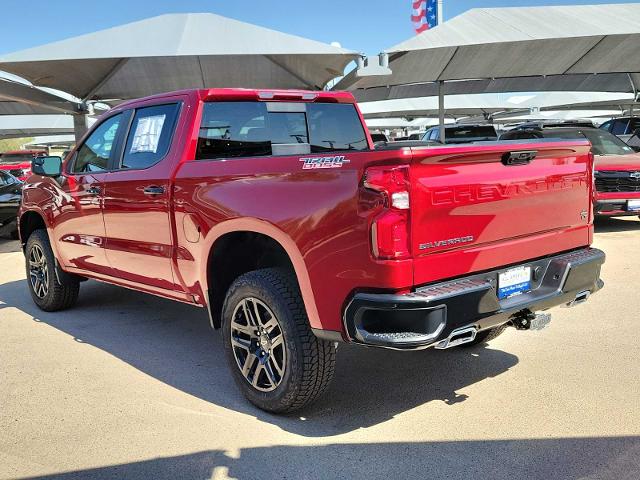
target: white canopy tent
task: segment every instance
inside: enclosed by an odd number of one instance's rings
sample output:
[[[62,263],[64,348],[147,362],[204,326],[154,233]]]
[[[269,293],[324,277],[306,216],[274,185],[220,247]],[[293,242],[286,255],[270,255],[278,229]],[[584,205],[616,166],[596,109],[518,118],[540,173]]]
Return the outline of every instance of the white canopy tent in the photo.
[[[94,99],[128,99],[162,92],[188,88],[216,87],[281,88],[320,89],[335,77],[342,75],[347,64],[359,56],[356,52],[315,41],[283,33],[209,13],[196,14],[173,14],[163,15],[21,51],[0,57],[0,69],[27,79],[36,85],[60,89],[86,101]]]
[[[551,109],[560,104],[590,103],[607,102],[616,103],[633,102],[633,94],[591,92],[523,92],[519,93],[453,95],[447,98],[447,115],[454,118],[476,115],[483,115],[487,118],[503,112],[523,111],[527,112],[532,109]],[[436,116],[439,112],[438,97],[424,97],[422,98],[410,98],[359,103],[359,107],[367,119],[377,118],[398,117],[410,118]]]
[[[416,118],[411,120],[404,118],[393,117],[391,118],[381,118],[365,119],[367,127],[371,130],[403,129],[408,130],[423,130],[427,128],[438,124],[438,120],[434,118]],[[454,123],[454,120],[446,118],[445,123]]]
[[[44,135],[74,134],[74,124],[73,117],[69,115],[6,115],[0,117],[0,139],[15,138],[23,138]]]
[[[469,81],[489,83],[498,79],[528,78],[529,91],[539,90],[536,80],[545,88],[549,77],[568,76],[564,81],[567,88],[573,78],[580,85],[590,76],[601,74],[617,74],[616,81],[628,84],[624,91],[637,92],[640,78],[640,53],[637,47],[640,41],[640,3],[626,4],[479,9],[470,10],[455,18],[393,47],[384,52],[389,55],[391,75],[360,77],[357,70],[349,74],[336,88],[365,89],[436,82],[438,90],[440,117],[444,115],[445,81]],[[460,84],[455,88],[465,88]]]

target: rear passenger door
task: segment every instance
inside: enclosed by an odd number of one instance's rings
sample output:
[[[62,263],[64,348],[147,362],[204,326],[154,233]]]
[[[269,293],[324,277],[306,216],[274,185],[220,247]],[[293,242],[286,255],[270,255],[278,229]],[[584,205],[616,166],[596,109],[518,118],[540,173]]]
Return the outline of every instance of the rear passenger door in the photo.
[[[166,290],[176,290],[172,267],[173,248],[170,209],[170,180],[180,153],[174,138],[182,107],[181,98],[163,99],[163,103],[144,105],[130,112],[128,128],[105,183],[103,212],[106,235],[106,254],[115,276],[123,280]]]

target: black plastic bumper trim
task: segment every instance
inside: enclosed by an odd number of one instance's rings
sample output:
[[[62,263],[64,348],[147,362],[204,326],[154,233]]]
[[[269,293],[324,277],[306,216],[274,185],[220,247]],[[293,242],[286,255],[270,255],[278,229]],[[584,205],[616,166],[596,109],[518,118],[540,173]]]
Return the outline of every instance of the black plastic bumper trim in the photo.
[[[541,311],[571,302],[580,294],[586,291],[594,294],[604,286],[600,276],[600,269],[605,260],[604,252],[591,248],[587,248],[466,277],[418,288],[413,292],[405,295],[358,293],[353,296],[344,311],[343,320],[348,341],[368,345],[404,350],[427,348],[446,338],[453,330],[466,326],[474,326],[480,331],[509,322],[514,315],[523,311]],[[531,292],[499,300],[496,291],[499,274],[517,266],[531,266],[533,274]]]

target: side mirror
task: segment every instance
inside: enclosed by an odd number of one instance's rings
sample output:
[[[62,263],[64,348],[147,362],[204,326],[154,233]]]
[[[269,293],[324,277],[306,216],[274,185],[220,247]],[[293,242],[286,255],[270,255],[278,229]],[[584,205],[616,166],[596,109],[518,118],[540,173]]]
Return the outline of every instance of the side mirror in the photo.
[[[59,177],[62,173],[62,158],[58,156],[46,156],[42,157],[37,157],[32,160],[32,173],[43,176],[52,177]]]

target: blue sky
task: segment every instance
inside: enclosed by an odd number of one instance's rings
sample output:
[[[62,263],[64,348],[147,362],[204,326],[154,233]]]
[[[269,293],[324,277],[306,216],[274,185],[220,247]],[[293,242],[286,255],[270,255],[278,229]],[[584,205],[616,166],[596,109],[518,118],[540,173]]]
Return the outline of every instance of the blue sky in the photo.
[[[410,18],[411,0],[324,0],[317,2],[305,0],[83,0],[1,0],[3,22],[0,31],[0,54],[19,50],[165,13],[176,12],[211,12],[324,42],[339,41],[343,47],[374,54],[406,39],[413,35]],[[484,7],[610,3],[606,1],[542,0],[445,0],[444,16],[446,20],[471,8]],[[631,3],[635,0],[613,0],[617,3]]]

